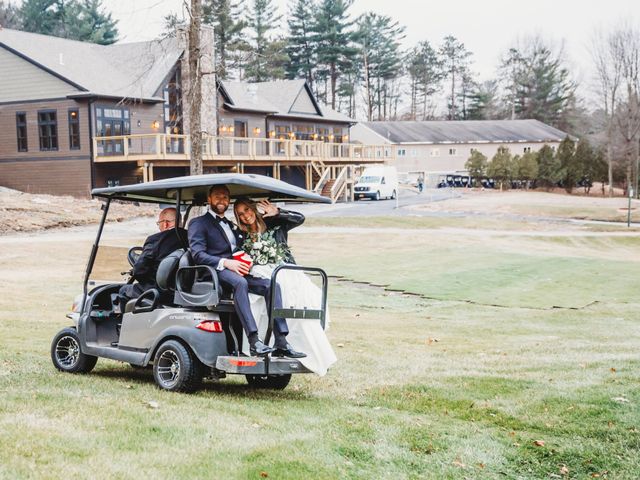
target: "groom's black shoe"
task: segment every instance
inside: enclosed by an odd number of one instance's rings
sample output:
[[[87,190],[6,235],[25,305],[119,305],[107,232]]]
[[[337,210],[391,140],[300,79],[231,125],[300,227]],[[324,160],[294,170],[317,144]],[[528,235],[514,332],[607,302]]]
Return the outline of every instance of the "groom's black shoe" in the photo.
[[[276,348],[272,355],[273,356],[277,357],[300,358],[304,358],[308,355],[302,352],[295,351],[290,344],[287,343],[284,348]]]
[[[274,351],[274,349],[264,344],[262,341],[259,340],[250,346],[250,352],[251,356],[265,356]]]

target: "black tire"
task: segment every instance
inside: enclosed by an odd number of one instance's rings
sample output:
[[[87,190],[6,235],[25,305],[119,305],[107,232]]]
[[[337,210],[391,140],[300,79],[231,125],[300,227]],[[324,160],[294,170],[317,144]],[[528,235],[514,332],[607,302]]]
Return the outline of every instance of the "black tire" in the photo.
[[[396,194],[397,196],[396,190],[393,190],[392,194],[390,198],[393,200],[397,199],[396,198]]]
[[[286,388],[290,381],[292,376],[291,374],[273,375],[264,375],[246,374],[246,380],[250,387],[260,389],[267,389],[282,390]]]
[[[202,381],[202,370],[200,362],[190,350],[178,341],[174,340],[166,340],[158,349],[156,353],[153,368],[153,374],[157,385],[164,390],[187,393],[196,391],[200,388]]]
[[[381,197],[379,191],[377,191],[374,198],[375,201],[379,201]]]
[[[79,337],[75,328],[70,327],[62,330],[54,337],[51,346],[51,358],[55,368],[61,371],[71,373],[88,373],[94,368],[99,358],[82,353]]]

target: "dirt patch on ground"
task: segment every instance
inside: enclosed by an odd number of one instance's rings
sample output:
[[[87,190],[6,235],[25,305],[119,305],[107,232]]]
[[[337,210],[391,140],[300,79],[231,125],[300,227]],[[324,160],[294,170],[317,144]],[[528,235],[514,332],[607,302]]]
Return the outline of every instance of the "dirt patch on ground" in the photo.
[[[38,195],[25,193],[0,187],[0,235],[48,230],[54,228],[77,226],[98,223],[101,217],[101,201],[93,199],[80,199],[69,196]],[[156,215],[158,210],[156,206],[147,205],[121,204],[115,203],[110,207],[109,222],[118,222],[136,217]]]

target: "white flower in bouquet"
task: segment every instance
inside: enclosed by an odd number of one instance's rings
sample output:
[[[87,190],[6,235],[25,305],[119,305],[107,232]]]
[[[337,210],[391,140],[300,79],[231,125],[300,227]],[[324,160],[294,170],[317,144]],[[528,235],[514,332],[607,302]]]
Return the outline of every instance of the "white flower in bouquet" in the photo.
[[[283,263],[289,255],[289,250],[287,246],[276,241],[274,237],[275,230],[271,230],[257,236],[249,236],[245,241],[242,248],[251,255],[257,265],[277,264]]]

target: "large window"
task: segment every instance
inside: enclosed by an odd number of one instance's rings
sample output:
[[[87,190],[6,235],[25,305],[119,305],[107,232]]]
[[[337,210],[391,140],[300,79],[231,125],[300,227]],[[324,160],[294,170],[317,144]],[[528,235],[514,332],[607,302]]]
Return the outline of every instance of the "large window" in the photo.
[[[76,150],[80,149],[80,134],[79,113],[79,109],[70,109],[68,113],[69,131],[69,146],[71,150]]]
[[[16,122],[17,142],[18,152],[27,152],[28,150],[27,128],[26,117],[26,112],[16,112]]]
[[[57,116],[56,110],[45,110],[43,111],[38,111],[39,142],[41,151],[47,151],[58,150]]]

